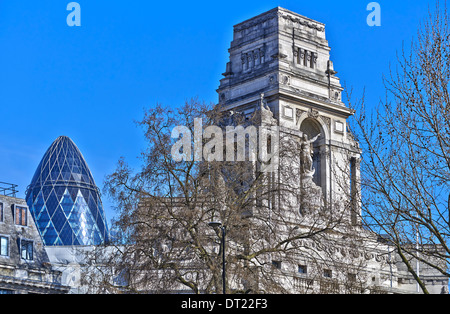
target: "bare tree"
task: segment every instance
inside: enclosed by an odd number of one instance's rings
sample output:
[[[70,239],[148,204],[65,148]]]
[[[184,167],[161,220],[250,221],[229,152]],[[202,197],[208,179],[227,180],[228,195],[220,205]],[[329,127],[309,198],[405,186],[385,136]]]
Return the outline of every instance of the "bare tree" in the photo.
[[[313,187],[312,183],[302,187],[300,160],[301,139],[280,131],[279,139],[269,135],[266,148],[271,155],[277,149],[280,167],[273,171],[263,171],[272,160],[252,160],[248,155],[245,161],[216,160],[206,161],[206,157],[176,161],[173,154],[174,140],[171,136],[175,126],[186,126],[184,136],[198,132],[195,119],[202,119],[204,133],[207,126],[217,126],[215,136],[193,143],[194,151],[198,144],[214,155],[221,146],[208,146],[211,140],[225,141],[230,132],[227,126],[241,126],[250,133],[249,126],[277,123],[263,105],[250,116],[224,111],[219,106],[209,106],[195,100],[187,101],[184,107],[174,110],[159,105],[148,110],[139,125],[143,128],[148,145],[141,154],[142,168],[136,171],[131,169],[124,159],[120,160],[116,171],[107,178],[105,191],[116,201],[119,215],[114,227],[123,238],[115,244],[116,250],[109,249],[108,254],[94,252],[85,279],[97,291],[108,293],[166,292],[189,291],[195,293],[222,293],[222,232],[209,226],[211,221],[220,221],[226,228],[226,293],[265,293],[318,292],[304,287],[313,281],[296,277],[301,259],[310,262],[308,274],[314,280],[313,269],[317,269],[316,277],[323,277],[324,267],[335,272],[342,267],[342,260],[353,258],[348,249],[352,237],[344,204],[333,204],[334,210],[320,196],[306,202],[307,210],[298,204],[305,203],[305,189]],[[232,153],[236,160],[239,149],[251,146],[251,133],[244,136],[244,144],[234,143]],[[323,284],[320,292],[336,292],[336,284],[328,285]],[[363,263],[350,263],[356,275]],[[174,153],[189,153],[189,149],[184,147]],[[289,159],[289,167],[280,166]],[[224,157],[227,153],[226,148],[222,147]],[[276,140],[280,145],[272,145]],[[347,238],[342,240],[344,232]]]
[[[407,269],[418,283],[425,294],[429,292],[417,266],[417,262],[434,270],[437,274],[449,277],[449,256],[450,222],[449,218],[450,168],[450,104],[449,93],[450,71],[450,37],[449,18],[447,9],[438,2],[418,31],[417,37],[412,43],[410,49],[404,49],[398,57],[398,62],[389,77],[385,79],[386,97],[376,109],[376,113],[370,114],[365,105],[364,97],[354,105],[357,112],[353,130],[365,153],[362,164],[362,193],[366,225],[376,232],[387,235]]]

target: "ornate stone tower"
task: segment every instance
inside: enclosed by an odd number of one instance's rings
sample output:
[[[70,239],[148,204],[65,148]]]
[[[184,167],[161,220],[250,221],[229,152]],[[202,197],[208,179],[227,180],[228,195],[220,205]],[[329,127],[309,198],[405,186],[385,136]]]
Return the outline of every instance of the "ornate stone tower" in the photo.
[[[229,50],[230,58],[217,91],[219,95],[219,104],[225,109],[249,114],[258,109],[261,102],[261,95],[264,95],[264,101],[273,113],[282,131],[289,133],[301,140],[311,140],[311,165],[302,164],[299,179],[304,186],[313,187],[322,191],[324,202],[328,204],[335,204],[346,200],[353,210],[348,214],[354,224],[358,223],[359,202],[357,200],[360,150],[347,128],[347,120],[353,113],[342,101],[341,94],[343,90],[330,59],[330,49],[325,34],[325,25],[280,7],[278,7],[234,26],[234,37]]]

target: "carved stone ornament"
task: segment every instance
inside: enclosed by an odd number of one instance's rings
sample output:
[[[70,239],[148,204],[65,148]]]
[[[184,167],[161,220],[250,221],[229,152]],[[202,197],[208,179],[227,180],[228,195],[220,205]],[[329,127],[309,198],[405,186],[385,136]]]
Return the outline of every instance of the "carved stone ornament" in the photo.
[[[331,128],[331,118],[324,116],[320,116],[320,118],[324,121],[330,131]]]
[[[291,80],[290,76],[286,75],[282,75],[281,78],[281,83],[285,85],[290,85],[290,78]]]
[[[270,75],[268,79],[269,79],[269,85],[276,84],[277,80],[276,76],[274,75]]]
[[[271,56],[274,59],[284,59],[288,57],[287,55],[280,52],[277,53]]]
[[[311,61],[312,63],[317,64],[318,56],[318,54],[313,52],[311,52]]]
[[[247,57],[245,53],[242,53],[241,56],[241,60],[243,64],[246,63],[247,59]]]
[[[266,48],[264,43],[263,47],[262,47],[258,50],[260,50],[260,54],[262,58],[263,57],[265,56]]]
[[[313,168],[313,155],[314,153],[312,145],[321,135],[321,134],[317,135],[315,138],[309,139],[307,134],[303,134],[303,136],[300,140],[300,145],[301,149],[300,153],[301,173],[303,177],[307,178],[311,178],[313,177],[316,170],[316,169]]]
[[[308,117],[311,118],[318,119],[319,117],[319,111],[315,110],[316,109],[311,108],[308,113]]]
[[[308,28],[318,30],[316,31],[322,32],[326,29],[325,28],[314,23],[310,22],[307,21],[297,17],[292,16],[283,12],[279,12],[278,15],[280,17],[284,18],[285,20],[289,20],[294,23],[298,23],[298,24]]]
[[[296,118],[297,124],[300,119],[300,117],[307,111],[302,110],[297,108],[296,111]]]
[[[273,13],[263,15],[257,18],[252,19],[252,20],[245,23],[242,23],[236,26],[235,27],[235,31],[239,32],[252,27],[262,24],[267,21],[276,17],[277,17],[278,13],[279,12],[271,12]]]
[[[351,257],[356,258],[358,258],[360,254],[359,253],[359,252],[355,250],[352,250],[349,252]]]
[[[274,117],[273,113],[270,108],[267,104],[267,102],[264,97],[264,93],[261,93],[260,98],[260,109],[261,119],[261,123],[265,125],[276,125],[279,123],[278,122]]]

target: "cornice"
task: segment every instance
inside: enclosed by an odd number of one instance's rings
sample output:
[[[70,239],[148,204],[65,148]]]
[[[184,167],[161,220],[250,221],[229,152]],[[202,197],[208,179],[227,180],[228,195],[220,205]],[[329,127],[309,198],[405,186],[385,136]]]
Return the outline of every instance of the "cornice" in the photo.
[[[292,22],[308,28],[316,30],[320,32],[325,32],[325,25],[321,23],[295,13],[280,7],[277,7],[267,12],[245,21],[234,26],[234,30],[238,32],[255,26],[263,23],[271,19],[276,18],[282,18],[287,21],[288,20]]]

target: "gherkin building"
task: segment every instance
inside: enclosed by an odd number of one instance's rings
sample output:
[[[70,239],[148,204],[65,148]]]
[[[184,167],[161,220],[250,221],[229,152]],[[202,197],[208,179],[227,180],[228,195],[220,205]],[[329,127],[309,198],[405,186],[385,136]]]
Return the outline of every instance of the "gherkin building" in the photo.
[[[93,177],[83,156],[75,144],[69,137],[61,136],[53,142],[43,157],[26,192],[26,200],[45,245],[50,246],[95,245],[100,245],[108,242],[108,229],[99,191],[94,181]]]

